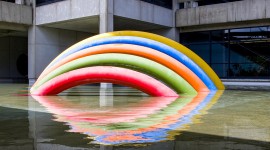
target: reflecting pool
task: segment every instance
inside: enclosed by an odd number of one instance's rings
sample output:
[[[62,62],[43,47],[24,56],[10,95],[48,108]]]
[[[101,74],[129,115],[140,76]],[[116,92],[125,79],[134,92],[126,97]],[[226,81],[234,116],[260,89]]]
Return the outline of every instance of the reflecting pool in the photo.
[[[153,149],[157,150],[204,149],[252,149],[261,150],[270,149],[270,112],[269,108],[270,104],[270,96],[268,91],[220,91],[213,93],[201,93],[197,95],[184,95],[178,98],[172,97],[150,97],[136,90],[122,87],[115,87],[112,89],[101,89],[91,86],[81,86],[70,89],[62,93],[58,96],[28,96],[28,85],[20,84],[0,84],[0,149],[33,149],[37,150],[50,149],[54,150],[65,149],[101,150],[110,149]]]

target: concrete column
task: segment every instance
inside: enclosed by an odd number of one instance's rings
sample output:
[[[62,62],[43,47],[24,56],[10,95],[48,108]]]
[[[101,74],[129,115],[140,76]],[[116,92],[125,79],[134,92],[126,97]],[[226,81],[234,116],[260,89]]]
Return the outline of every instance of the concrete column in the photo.
[[[82,39],[82,37],[85,38],[89,36],[89,33],[60,29],[45,27],[37,26],[33,25],[29,30],[29,37],[28,35],[29,41],[28,45],[29,47],[29,52],[28,50],[29,56],[29,80],[33,81],[37,79],[41,73],[50,62],[58,55],[67,48],[72,45],[76,43]]]
[[[161,35],[171,39],[177,42],[179,42],[179,33],[180,33],[178,28],[176,28],[176,20],[175,18],[177,9],[179,8],[179,4],[178,0],[173,0],[172,15],[172,27],[170,28],[155,30],[150,31],[153,32],[153,33]]]
[[[29,70],[28,75],[30,85],[38,78],[41,73],[45,68],[60,52],[66,48],[63,44],[63,40],[61,43],[61,39],[65,38],[67,40],[71,37],[67,36],[60,36],[60,31],[62,30],[44,27],[41,27],[34,25],[33,26],[29,28],[28,35],[28,53],[29,57],[28,62],[28,66]],[[77,41],[75,40],[72,42],[74,43]]]
[[[110,32],[114,30],[113,9],[114,1],[112,0],[100,0],[100,18],[99,29],[99,33],[103,33]],[[100,86],[100,107],[109,106],[113,106],[113,88],[112,90],[113,85],[110,83],[101,83]],[[109,92],[112,94],[108,95],[108,93]]]
[[[35,1],[32,1],[33,11],[33,24],[28,30],[28,73],[29,85],[32,85],[39,76],[41,73],[50,62],[58,55],[68,47],[89,36],[89,33],[60,29],[45,27],[36,25],[36,12]]]
[[[35,0],[32,2],[33,16],[33,24],[28,30],[28,74],[29,84],[30,86],[33,85],[36,79],[35,76],[35,23],[36,15],[35,17],[36,11],[36,2]],[[36,128],[35,111],[28,111],[29,127],[29,137],[32,137],[34,141],[32,142],[34,143],[33,145],[34,149],[37,149],[37,143],[36,132]],[[31,108],[35,108],[35,106],[33,103],[33,98],[30,96],[28,96],[28,110],[34,110]]]
[[[29,85],[32,86],[36,79],[35,73],[36,75],[35,68],[36,68],[35,64],[35,60],[36,56],[35,51],[36,47],[35,49],[36,38],[35,35],[36,35],[35,31],[36,27],[35,25],[36,15],[36,1],[32,1],[33,17],[33,24],[28,30],[28,73]]]
[[[114,26],[113,13],[113,9],[114,1],[112,0],[100,0],[100,16],[99,29],[99,33],[103,33],[110,32],[114,30]],[[101,83],[100,87],[103,88],[112,88],[112,84],[108,83]]]
[[[35,73],[36,75],[35,68],[36,68],[35,59],[36,55],[35,54],[35,26],[31,26],[28,31],[28,73],[29,85],[32,86],[36,79]]]
[[[114,24],[113,15],[113,11],[114,7],[113,9],[114,1],[112,0],[100,0],[100,20],[99,29],[99,33],[103,33],[110,32],[114,30]]]
[[[172,9],[173,13],[173,27],[170,32],[171,36],[172,39],[178,42],[179,42],[179,33],[180,33],[178,28],[176,28],[176,12],[179,8],[179,4],[178,0],[173,0],[173,5]]]
[[[30,96],[28,96],[28,112],[29,128],[29,137],[33,139],[33,144],[34,150],[38,149],[37,148],[37,138],[36,133],[37,135],[36,130],[37,130],[36,121],[37,123],[36,118],[36,101]]]
[[[100,107],[112,107],[113,105],[113,89],[111,88],[106,88],[108,89],[102,88],[100,88],[100,92],[99,96],[100,96],[99,100],[100,104]]]

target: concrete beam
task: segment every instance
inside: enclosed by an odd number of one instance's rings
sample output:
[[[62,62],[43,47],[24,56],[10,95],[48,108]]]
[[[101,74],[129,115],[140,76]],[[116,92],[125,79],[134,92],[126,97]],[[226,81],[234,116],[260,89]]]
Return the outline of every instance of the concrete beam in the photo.
[[[242,22],[228,23],[209,24],[202,25],[198,25],[188,26],[180,27],[181,33],[188,32],[204,31],[211,30],[219,30],[235,28],[255,27],[260,26],[269,26],[270,24],[270,19],[266,19],[262,20],[254,20]]]
[[[64,0],[66,1],[62,1],[42,6],[36,7],[36,25],[41,25],[46,24],[53,23],[70,20],[100,15],[99,14],[100,1],[94,0]]]
[[[269,80],[265,79],[267,80],[253,79],[255,80],[249,79],[222,79],[222,81],[225,86],[227,90],[255,90],[260,91],[264,90],[269,91],[270,89],[270,84]]]
[[[29,26],[27,25],[14,23],[4,22],[0,22],[0,29],[12,30],[19,31],[27,31]]]
[[[32,25],[32,8],[29,6],[22,5],[8,2],[2,1],[0,1],[0,22],[11,23],[21,24],[26,25]]]
[[[100,20],[99,27],[99,33],[101,33],[110,32],[114,30],[114,18],[113,20],[114,10],[113,8],[114,4],[113,6],[114,1],[112,0],[100,0],[100,10],[99,8],[100,12],[99,11],[100,15],[99,22]]]
[[[270,18],[270,1],[268,0],[265,1],[266,11],[266,18]]]
[[[118,16],[132,19],[146,21],[144,22],[152,23],[169,27],[173,27],[174,26],[173,21],[173,15],[174,11],[170,9],[165,8],[155,5],[138,0],[114,0],[114,15]]]
[[[270,17],[270,0],[244,0],[246,1],[241,1],[226,3],[212,5],[202,6],[196,8],[182,9],[177,10],[176,15],[176,26],[178,27],[188,29],[186,28],[203,27],[201,26],[209,27],[212,25],[229,25],[233,26],[235,23],[238,27],[242,25],[243,27],[247,25],[247,23],[258,21],[262,20],[269,21]]]

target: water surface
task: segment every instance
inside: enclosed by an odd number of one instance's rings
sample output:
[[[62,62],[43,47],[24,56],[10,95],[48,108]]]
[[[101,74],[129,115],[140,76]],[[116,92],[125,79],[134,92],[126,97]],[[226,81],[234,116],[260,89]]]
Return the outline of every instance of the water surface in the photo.
[[[195,96],[182,96],[178,98],[171,97],[161,98],[150,97],[138,91],[129,88],[117,87],[112,89],[102,90],[88,86],[82,86],[74,88],[64,92],[59,96],[53,96],[33,97],[28,95],[28,89],[27,85],[21,84],[0,84],[0,149],[33,149],[37,150],[48,149],[129,149],[158,149],[163,150],[168,149],[172,150],[185,149],[249,149],[253,150],[270,149],[270,112],[269,108],[270,104],[270,97],[269,92],[247,91],[219,91],[215,93],[201,93]]]

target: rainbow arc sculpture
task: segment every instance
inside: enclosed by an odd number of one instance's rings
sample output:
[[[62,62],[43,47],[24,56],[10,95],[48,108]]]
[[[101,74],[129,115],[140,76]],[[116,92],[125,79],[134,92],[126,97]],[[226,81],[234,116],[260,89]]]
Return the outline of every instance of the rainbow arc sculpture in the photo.
[[[45,69],[32,87],[30,91],[32,95],[55,95],[69,88],[79,85],[92,83],[107,82],[128,86],[138,89],[152,96],[177,96],[183,94],[195,94],[199,92],[206,92],[218,90],[224,90],[224,86],[214,71],[202,59],[189,49],[178,43],[170,39],[151,33],[136,31],[116,31],[97,35],[86,39],[68,48],[55,58]]]

